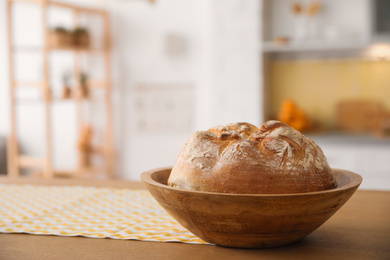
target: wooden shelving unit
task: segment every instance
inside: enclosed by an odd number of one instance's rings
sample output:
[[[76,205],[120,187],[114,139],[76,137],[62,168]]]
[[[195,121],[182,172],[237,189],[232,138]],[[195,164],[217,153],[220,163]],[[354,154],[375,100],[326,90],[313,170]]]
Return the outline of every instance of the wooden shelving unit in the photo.
[[[53,178],[57,176],[80,177],[88,175],[92,176],[98,173],[103,174],[109,178],[114,177],[115,170],[113,141],[112,102],[111,66],[110,35],[110,21],[109,14],[105,10],[82,7],[48,0],[8,0],[7,4],[8,16],[8,38],[9,58],[11,121],[11,127],[10,136],[8,140],[8,177],[21,177],[21,169],[26,168],[37,167],[41,169],[38,175],[45,178]],[[74,73],[75,77],[80,78],[81,74],[81,55],[85,55],[92,52],[102,54],[104,58],[105,78],[102,80],[88,80],[89,91],[93,91],[99,89],[104,91],[104,100],[106,113],[104,135],[104,139],[103,143],[97,146],[93,146],[89,151],[92,155],[100,155],[103,159],[103,166],[88,165],[87,167],[78,165],[74,170],[65,172],[54,168],[53,163],[52,117],[51,112],[53,102],[59,101],[51,96],[50,76],[49,57],[50,53],[58,50],[72,52],[75,58],[74,67]],[[65,8],[72,11],[75,19],[74,24],[76,28],[79,24],[80,16],[84,14],[90,14],[97,15],[103,19],[103,30],[101,42],[103,47],[99,48],[76,48],[71,47],[61,48],[55,48],[49,44],[49,30],[48,17],[49,7],[53,6],[61,8]],[[16,110],[17,102],[15,92],[20,86],[26,86],[39,89],[42,97],[40,100],[44,105],[46,137],[45,144],[46,152],[45,156],[38,158],[21,154],[19,147],[19,143],[17,133]],[[12,8],[18,3],[31,3],[39,5],[42,10],[42,26],[44,33],[44,46],[15,46],[13,39]],[[41,53],[43,57],[43,78],[35,82],[23,82],[19,81],[15,78],[14,59],[14,53],[18,51],[28,51]],[[79,133],[84,126],[85,128],[86,121],[82,114],[83,102],[89,102],[88,98],[83,98],[77,97],[69,100],[75,102],[76,110],[75,116]],[[75,154],[80,152],[75,146]],[[77,89],[81,86],[75,86]]]
[[[271,41],[263,42],[261,47],[262,51],[266,53],[270,53],[275,52],[275,53],[282,52],[295,52],[322,51],[353,50],[361,50],[370,46],[370,42],[366,41],[356,41],[351,40],[347,41],[346,40],[342,41],[329,41],[329,42],[317,40],[318,41],[304,42],[294,42],[288,43],[284,45],[279,45]]]

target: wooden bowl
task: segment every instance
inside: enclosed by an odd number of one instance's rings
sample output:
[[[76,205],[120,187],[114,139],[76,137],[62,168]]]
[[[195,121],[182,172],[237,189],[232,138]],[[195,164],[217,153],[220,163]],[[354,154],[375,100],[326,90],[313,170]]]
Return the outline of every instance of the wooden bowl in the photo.
[[[317,192],[289,194],[236,194],[190,191],[167,186],[167,182],[172,168],[160,168],[142,173],[141,178],[152,195],[169,214],[184,227],[197,236],[207,242],[222,246],[244,248],[260,248],[281,246],[295,242],[303,238],[318,228],[334,214],[354,193],[362,181],[362,176],[348,171],[333,169],[338,185],[335,189]]]

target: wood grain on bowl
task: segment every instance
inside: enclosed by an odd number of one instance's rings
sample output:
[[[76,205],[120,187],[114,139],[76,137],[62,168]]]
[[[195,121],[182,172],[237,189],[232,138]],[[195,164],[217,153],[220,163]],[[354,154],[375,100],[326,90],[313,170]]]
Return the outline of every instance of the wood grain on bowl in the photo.
[[[205,241],[222,246],[245,248],[259,248],[280,246],[296,242],[311,233],[327,220],[349,199],[359,186],[362,180],[361,176],[351,172],[342,170],[333,170],[335,175],[338,186],[330,190],[315,192],[288,194],[237,194],[191,191],[170,187],[167,182],[172,168],[161,168],[142,173],[141,177],[151,194],[172,217],[191,232]]]

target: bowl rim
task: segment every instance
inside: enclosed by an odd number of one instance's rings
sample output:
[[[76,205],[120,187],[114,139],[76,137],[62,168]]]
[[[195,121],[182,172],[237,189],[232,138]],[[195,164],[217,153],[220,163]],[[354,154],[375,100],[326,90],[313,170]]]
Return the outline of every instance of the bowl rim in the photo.
[[[350,181],[344,185],[328,190],[319,191],[311,192],[298,193],[274,194],[246,194],[238,193],[240,194],[232,193],[221,193],[217,192],[197,191],[183,189],[169,186],[170,185],[163,184],[153,180],[152,175],[157,172],[169,170],[172,170],[172,167],[162,167],[149,170],[142,173],[140,177],[143,182],[147,184],[159,187],[165,189],[169,190],[182,192],[186,193],[201,194],[217,195],[222,196],[237,196],[260,197],[272,197],[289,196],[287,197],[296,196],[306,196],[323,194],[337,192],[351,189],[359,187],[362,182],[363,178],[359,174],[349,171],[340,169],[336,169],[332,168],[332,172],[337,172],[338,174],[342,174],[346,175],[350,177]]]

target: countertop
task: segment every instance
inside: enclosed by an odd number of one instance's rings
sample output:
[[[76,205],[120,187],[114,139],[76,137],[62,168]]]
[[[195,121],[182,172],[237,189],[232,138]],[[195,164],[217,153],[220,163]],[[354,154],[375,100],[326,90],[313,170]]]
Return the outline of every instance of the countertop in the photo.
[[[318,229],[298,243],[283,247],[267,249],[238,249],[207,245],[197,245],[178,243],[154,242],[127,240],[101,239],[78,237],[65,237],[41,235],[17,234],[0,234],[0,259],[129,259],[263,259],[390,259],[390,191],[381,191],[358,190],[352,197],[334,216]],[[76,185],[102,187],[133,188],[140,189],[144,188],[142,183],[117,180],[93,180],[59,179],[49,180],[22,178],[18,179],[9,179],[4,177],[0,179],[0,183],[7,184],[59,185]]]

